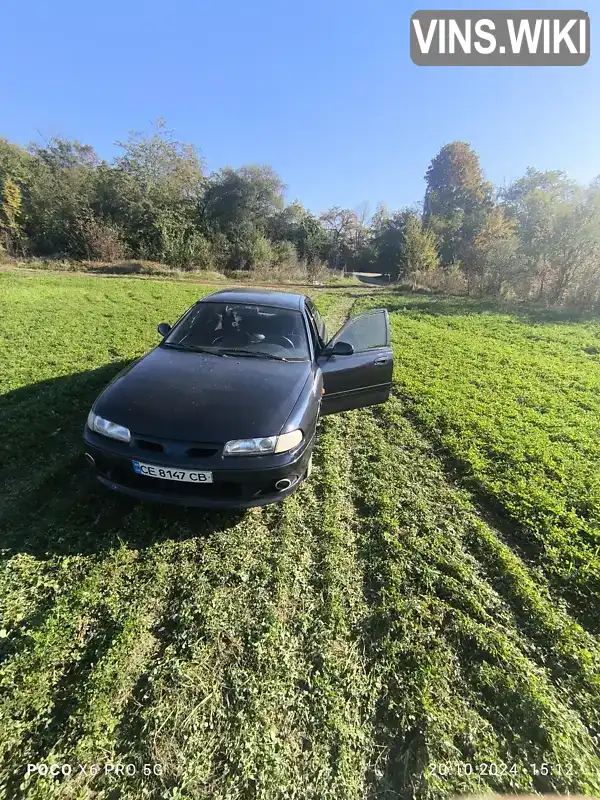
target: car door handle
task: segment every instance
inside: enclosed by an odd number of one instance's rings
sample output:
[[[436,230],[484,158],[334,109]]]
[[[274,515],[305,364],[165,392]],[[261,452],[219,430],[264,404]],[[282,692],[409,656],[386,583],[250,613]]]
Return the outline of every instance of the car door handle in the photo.
[[[382,365],[388,362],[388,357],[384,356],[383,356],[376,358],[373,363],[375,365]]]

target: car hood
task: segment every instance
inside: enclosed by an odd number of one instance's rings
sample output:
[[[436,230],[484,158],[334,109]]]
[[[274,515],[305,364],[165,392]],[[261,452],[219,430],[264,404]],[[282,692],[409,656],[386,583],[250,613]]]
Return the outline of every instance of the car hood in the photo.
[[[120,373],[107,387],[95,402],[94,410],[100,416],[125,426],[135,434],[195,442],[222,442],[236,438],[259,437],[278,434],[288,418],[311,371],[310,362],[285,362],[247,357],[224,357],[158,347]]]

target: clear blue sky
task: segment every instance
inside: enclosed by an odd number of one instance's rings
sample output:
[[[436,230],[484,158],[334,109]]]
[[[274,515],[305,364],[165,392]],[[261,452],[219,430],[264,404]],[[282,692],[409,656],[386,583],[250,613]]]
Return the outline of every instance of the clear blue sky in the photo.
[[[210,168],[247,163],[271,163],[288,185],[287,199],[299,199],[315,212],[336,204],[353,208],[368,200],[372,211],[379,200],[393,209],[422,199],[427,164],[444,143],[457,139],[469,140],[480,154],[487,177],[498,184],[518,177],[528,165],[563,169],[582,182],[600,173],[600,71],[595,53],[594,3],[546,0],[539,3],[426,0],[414,5],[403,0],[210,0],[32,0],[7,0],[1,4],[0,134],[23,145],[39,136],[64,135],[89,143],[106,159],[115,153],[114,141],[133,129],[147,128],[156,117],[163,116],[179,138],[197,144]],[[409,19],[414,10],[428,8],[581,8],[591,13],[592,55],[586,66],[573,68],[426,68],[413,66],[409,56]]]

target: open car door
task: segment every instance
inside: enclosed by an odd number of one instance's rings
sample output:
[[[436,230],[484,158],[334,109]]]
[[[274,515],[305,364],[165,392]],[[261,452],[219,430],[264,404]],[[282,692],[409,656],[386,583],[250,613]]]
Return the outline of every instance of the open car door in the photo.
[[[382,403],[388,399],[391,389],[393,366],[393,354],[390,345],[389,313],[384,308],[365,312],[348,320],[334,336],[319,356],[318,362],[323,374],[325,392],[322,399],[321,414],[325,415]]]

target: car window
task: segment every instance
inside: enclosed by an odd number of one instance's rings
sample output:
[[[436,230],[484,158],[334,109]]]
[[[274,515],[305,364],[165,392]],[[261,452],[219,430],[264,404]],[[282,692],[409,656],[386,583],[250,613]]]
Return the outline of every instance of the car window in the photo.
[[[339,340],[352,345],[355,352],[363,352],[369,350],[387,346],[388,342],[387,320],[384,312],[373,313],[361,315],[349,321],[344,329],[339,336]]]
[[[307,306],[307,318],[310,334],[313,344],[313,348],[316,356],[318,354],[321,348],[321,344],[315,321],[312,316]]]
[[[309,356],[308,340],[301,313],[295,310],[252,304],[208,302],[200,302],[189,311],[164,340],[164,344],[193,348],[213,348],[217,351],[237,349],[254,351],[296,360],[307,360]]]
[[[322,340],[326,341],[327,336],[325,323],[322,317],[317,308],[313,306],[312,308],[315,320],[317,324],[317,328]]]
[[[310,299],[306,297],[306,306],[310,316],[315,325],[317,335],[322,342],[326,342],[326,332],[324,320]]]

